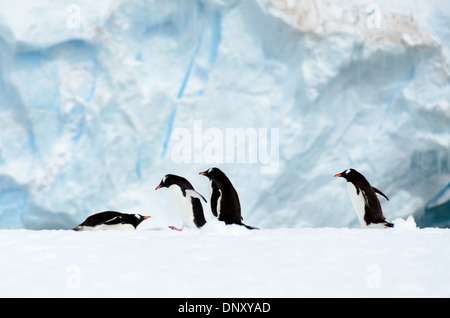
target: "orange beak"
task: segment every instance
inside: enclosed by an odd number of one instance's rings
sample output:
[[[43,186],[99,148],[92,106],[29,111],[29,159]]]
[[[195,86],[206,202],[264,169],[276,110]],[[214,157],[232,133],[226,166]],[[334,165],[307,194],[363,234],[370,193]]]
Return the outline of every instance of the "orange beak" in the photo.
[[[207,173],[203,172],[198,173],[201,175],[205,175]]]
[[[147,219],[151,218],[151,216],[143,216],[143,219]]]
[[[163,186],[161,184],[159,185],[154,189],[157,190]]]
[[[342,173],[338,173],[340,174],[337,174],[333,177],[342,177]]]

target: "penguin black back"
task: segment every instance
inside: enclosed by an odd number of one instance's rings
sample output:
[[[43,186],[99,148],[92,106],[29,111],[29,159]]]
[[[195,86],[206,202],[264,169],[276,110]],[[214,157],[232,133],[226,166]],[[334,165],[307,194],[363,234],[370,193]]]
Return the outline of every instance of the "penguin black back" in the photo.
[[[256,229],[256,228],[243,224],[242,221],[241,208],[238,194],[228,177],[218,168],[215,167],[199,173],[209,178],[211,182],[211,199],[210,197],[211,210],[214,216],[218,217],[218,220],[223,221],[227,224],[237,224],[242,225],[250,229]]]

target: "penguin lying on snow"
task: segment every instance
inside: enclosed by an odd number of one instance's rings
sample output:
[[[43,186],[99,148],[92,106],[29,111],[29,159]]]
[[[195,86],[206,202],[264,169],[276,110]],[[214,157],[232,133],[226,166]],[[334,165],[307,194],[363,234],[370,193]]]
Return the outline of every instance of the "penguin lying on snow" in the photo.
[[[242,223],[241,209],[238,195],[230,180],[228,178],[220,169],[215,167],[199,173],[210,179],[210,202],[213,215],[219,219],[217,220],[223,221],[227,224],[236,224],[244,226],[249,229],[258,229],[258,228],[246,225]]]
[[[143,216],[139,214],[129,214],[112,211],[105,211],[90,216],[82,223],[72,230],[78,231],[87,230],[108,230],[112,229],[119,230],[123,230],[136,229],[139,224],[146,219],[150,218],[150,216]]]
[[[190,182],[184,178],[173,174],[166,174],[155,190],[157,190],[163,187],[167,187],[170,191],[173,203],[183,221],[183,227],[185,226],[189,228],[201,228],[206,223],[201,202],[201,198],[206,202],[208,201],[200,194],[196,192]],[[179,229],[173,226],[170,226],[171,229],[180,231],[183,229]]]
[[[362,228],[375,227],[393,227],[393,224],[386,221],[383,215],[380,203],[376,195],[377,193],[389,201],[388,197],[379,190],[374,187],[372,187],[365,177],[357,171],[353,169],[348,169],[340,173],[335,175],[335,177],[344,177],[347,181],[347,187],[350,198]]]

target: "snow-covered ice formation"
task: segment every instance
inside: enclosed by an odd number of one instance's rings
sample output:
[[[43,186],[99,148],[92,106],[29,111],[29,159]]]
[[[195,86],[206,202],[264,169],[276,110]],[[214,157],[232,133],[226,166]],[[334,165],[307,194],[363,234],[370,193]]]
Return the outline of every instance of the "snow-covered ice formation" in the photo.
[[[432,228],[418,229],[412,218],[395,220],[394,229],[303,228],[299,229],[280,228],[251,231],[236,225],[227,226],[219,221],[209,222],[200,230],[187,229],[182,232],[166,230],[147,230],[145,221],[136,231],[91,231],[81,232],[57,230],[46,230],[38,231],[18,229],[0,231],[0,250],[5,261],[0,263],[0,297],[149,297],[212,298],[321,297],[448,297],[450,293],[450,245],[441,243],[450,240],[450,230]]]
[[[343,226],[358,227],[345,186],[332,175],[350,167],[357,169],[391,199],[382,203],[387,220],[421,213],[427,204],[447,187],[450,177],[450,36],[450,7],[446,1],[392,1],[265,0],[240,1],[224,0],[73,1],[22,0],[0,4],[0,228],[71,228],[90,214],[106,210],[128,211],[152,216],[151,222],[156,227],[175,223],[177,216],[167,194],[153,191],[165,173],[181,174],[201,193],[207,194],[207,182],[197,173],[213,166],[220,166],[229,176],[240,194],[245,222],[262,228]],[[258,154],[256,161],[227,154],[226,129],[241,129],[250,135],[233,149],[243,146],[249,153]],[[266,164],[261,155],[261,147],[276,143],[275,169],[269,173],[260,173]],[[176,157],[177,135],[187,131],[192,138],[181,163]],[[213,156],[196,156],[208,151],[212,139],[224,148]],[[252,133],[256,133],[257,143],[250,143]],[[203,134],[194,134],[200,124]],[[265,138],[264,131],[277,133]]]

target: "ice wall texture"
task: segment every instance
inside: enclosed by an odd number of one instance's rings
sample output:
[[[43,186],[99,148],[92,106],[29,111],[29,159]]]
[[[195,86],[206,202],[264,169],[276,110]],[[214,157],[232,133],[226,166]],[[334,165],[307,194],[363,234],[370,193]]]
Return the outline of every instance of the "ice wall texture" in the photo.
[[[187,177],[198,191],[207,196],[207,180],[197,173],[218,165],[229,175],[239,193],[246,223],[261,227],[347,226],[358,227],[343,181],[333,179],[333,175],[349,167],[356,168],[391,199],[382,206],[388,219],[420,213],[428,203],[447,186],[450,176],[450,94],[449,86],[450,10],[446,2],[377,1],[375,9],[370,1],[187,1],[58,1],[22,1],[0,5],[0,228],[71,228],[93,213],[110,209],[152,215],[152,226],[180,225],[167,192],[153,190],[165,173],[175,173]],[[191,163],[176,163],[173,156],[174,130],[182,128],[192,133],[192,152],[201,152],[207,141],[194,136],[194,122],[201,123],[203,132],[208,129],[225,132],[227,128],[279,129],[279,164],[276,173],[261,174],[261,163],[213,163],[193,158]]]

